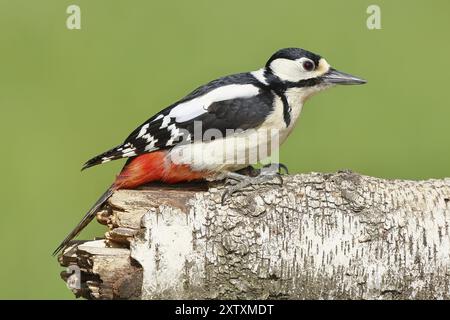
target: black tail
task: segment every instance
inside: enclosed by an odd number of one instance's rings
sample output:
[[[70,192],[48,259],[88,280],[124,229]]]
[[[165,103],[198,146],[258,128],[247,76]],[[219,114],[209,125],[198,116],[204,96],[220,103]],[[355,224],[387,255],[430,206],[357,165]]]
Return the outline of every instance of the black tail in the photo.
[[[114,191],[114,187],[112,185],[97,201],[73,230],[72,230],[55,250],[53,253],[53,256],[63,249],[65,249],[69,242],[81,232],[90,222],[94,218],[97,211],[103,203],[109,199],[112,195]]]
[[[122,144],[103,153],[99,155],[94,157],[86,162],[81,169],[82,171],[93,166],[105,163],[113,160],[120,159],[126,157],[128,157],[127,153],[128,153],[135,150],[134,149],[126,147]]]

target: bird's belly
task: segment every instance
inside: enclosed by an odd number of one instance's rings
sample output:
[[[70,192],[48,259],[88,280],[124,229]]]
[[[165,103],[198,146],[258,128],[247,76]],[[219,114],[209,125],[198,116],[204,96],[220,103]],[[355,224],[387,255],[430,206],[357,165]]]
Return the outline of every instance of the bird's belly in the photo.
[[[170,161],[177,164],[189,164],[192,169],[196,171],[213,171],[217,172],[224,171],[234,171],[255,164],[268,157],[278,145],[276,142],[267,130],[247,130],[247,131],[220,139],[209,141],[195,142],[190,144],[177,146],[170,151]]]

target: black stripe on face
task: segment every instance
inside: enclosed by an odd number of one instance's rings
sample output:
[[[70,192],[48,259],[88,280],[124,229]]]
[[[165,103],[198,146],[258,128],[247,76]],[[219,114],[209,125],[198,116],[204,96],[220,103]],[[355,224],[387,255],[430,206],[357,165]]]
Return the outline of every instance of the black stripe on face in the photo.
[[[323,79],[320,76],[318,77],[308,79],[304,79],[300,81],[296,82],[286,82],[286,88],[293,88],[312,87],[318,85],[322,83],[323,83]]]
[[[272,73],[270,69],[266,69],[264,75],[268,83],[270,88],[279,93],[284,92],[289,88],[293,88],[312,87],[323,83],[324,82],[321,76],[316,77],[308,79],[304,79],[297,82],[284,81]]]

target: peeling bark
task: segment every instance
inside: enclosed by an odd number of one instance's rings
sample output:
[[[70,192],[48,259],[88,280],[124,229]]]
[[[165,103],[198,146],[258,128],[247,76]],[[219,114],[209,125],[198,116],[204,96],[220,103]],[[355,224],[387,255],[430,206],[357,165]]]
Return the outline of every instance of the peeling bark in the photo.
[[[220,202],[224,187],[219,183],[208,186],[201,184],[171,188],[160,185],[147,186],[138,190],[122,190],[115,193],[97,217],[99,222],[107,225],[109,229],[104,240],[74,243],[59,259],[63,266],[75,266],[81,270],[81,287],[74,290],[75,295],[97,299],[319,299],[450,299],[450,207],[450,179],[419,181],[387,180],[364,176],[350,172],[339,172],[334,174],[313,173],[284,177],[285,185],[265,184],[234,195],[223,207]],[[68,272],[63,272],[63,279],[70,278]]]

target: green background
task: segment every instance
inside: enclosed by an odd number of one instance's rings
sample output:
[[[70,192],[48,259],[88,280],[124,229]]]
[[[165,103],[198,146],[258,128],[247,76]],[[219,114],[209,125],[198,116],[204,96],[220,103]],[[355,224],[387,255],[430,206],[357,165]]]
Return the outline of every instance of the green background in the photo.
[[[281,162],[287,164],[292,172],[331,171],[347,168],[364,174],[390,178],[419,179],[450,176],[449,120],[450,114],[448,79],[450,72],[449,1],[321,1],[263,1],[259,0],[197,1],[84,1],[42,0],[38,1],[0,0],[0,80],[1,136],[0,298],[40,298],[72,299],[72,295],[59,277],[60,267],[50,253],[110,183],[122,165],[120,161],[80,173],[80,167],[85,160],[121,142],[134,128],[156,112],[205,82],[223,75],[259,69],[274,51],[283,47],[302,47],[321,54],[336,68],[368,79],[368,85],[353,87],[339,87],[320,94],[308,101],[296,129],[281,149]],[[67,30],[66,25],[66,7],[74,3],[81,7],[82,30]],[[367,7],[373,2],[381,7],[382,30],[367,30]],[[93,222],[80,236],[85,239],[101,235],[104,229]]]

